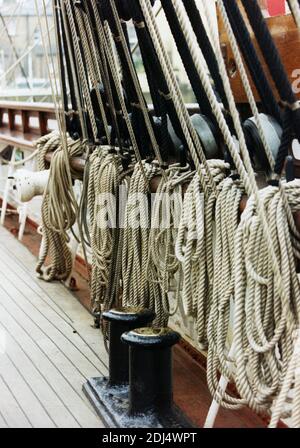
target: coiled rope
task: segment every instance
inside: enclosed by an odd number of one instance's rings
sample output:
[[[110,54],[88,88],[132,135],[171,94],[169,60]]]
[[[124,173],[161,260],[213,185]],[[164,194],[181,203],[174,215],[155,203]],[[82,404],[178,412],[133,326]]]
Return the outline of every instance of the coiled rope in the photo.
[[[256,205],[259,219],[257,221],[263,236],[265,239],[267,258],[271,266],[276,292],[279,297],[282,304],[283,314],[292,313],[288,308],[288,291],[285,289],[277,254],[274,249],[272,235],[268,227],[268,222],[265,210],[255,180],[254,174],[249,157],[240,123],[229,82],[224,61],[222,55],[217,36],[215,34],[210,19],[208,11],[205,11],[210,25],[211,33],[215,44],[216,52],[221,74],[223,81],[231,112],[235,125],[239,140],[241,153],[243,158],[243,164],[240,158],[230,136],[222,115],[220,113],[220,108],[217,104],[208,79],[206,74],[201,66],[200,60],[195,49],[192,44],[192,38],[189,39],[191,52],[193,50],[195,63],[199,72],[203,78],[208,91],[212,106],[220,122],[220,126],[233,158],[242,181],[249,193],[253,192],[253,201]],[[283,331],[287,328],[285,319],[279,321],[271,331],[273,335],[268,345],[269,349],[273,348],[283,335]],[[189,35],[189,29],[180,1],[176,0],[175,5],[180,22],[187,35]],[[242,396],[257,410],[265,407],[261,403],[257,403],[250,394],[243,393]],[[207,9],[205,2],[203,6]]]
[[[168,304],[168,294],[175,289],[175,297],[176,301],[174,309],[170,311],[169,306],[163,310],[166,317],[165,320],[170,316],[176,315],[179,305],[179,298],[181,286],[180,275],[180,264],[175,254],[175,247],[183,201],[183,190],[184,186],[192,177],[194,173],[190,171],[188,166],[182,167],[178,164],[173,164],[166,170],[167,180],[161,179],[156,192],[152,208],[151,219],[151,226],[149,238],[149,250],[146,270],[149,282],[155,283],[159,284],[161,293],[165,297],[162,301],[162,305]],[[179,273],[179,281],[177,278],[177,273]],[[177,280],[177,288],[175,285]]]
[[[42,210],[42,241],[38,264],[36,270],[43,280],[47,281],[60,280],[65,280],[69,277],[72,267],[72,259],[70,251],[67,244],[69,240],[68,232],[75,223],[77,214],[77,206],[74,202],[74,198],[69,185],[67,170],[65,164],[65,155],[61,145],[60,133],[54,132],[40,139],[37,143],[37,148],[39,149],[38,160],[38,169],[42,171],[48,168],[45,157],[48,152],[53,152],[48,184],[43,197]],[[68,138],[68,145],[69,157],[74,157],[82,154],[82,146],[80,141],[75,142]],[[48,254],[50,258],[50,264],[47,268],[43,269]]]
[[[157,316],[154,323],[159,326],[165,326],[168,318],[164,310],[168,309],[168,304],[165,295],[162,295],[159,284],[148,280],[146,268],[146,261],[148,258],[150,238],[150,225],[151,219],[149,199],[147,195],[149,190],[149,183],[154,177],[159,175],[160,170],[158,165],[143,162],[148,182],[145,181],[144,177],[139,164],[136,165],[131,178],[125,212],[124,225],[122,231],[123,242],[122,253],[122,286],[123,291],[122,302],[125,306],[129,305],[135,307],[142,306],[156,311]],[[165,303],[161,303],[164,299]]]
[[[102,304],[105,311],[108,307],[108,301],[110,301],[110,297],[108,297],[108,291],[113,254],[115,231],[117,227],[116,202],[122,169],[121,159],[117,154],[112,152],[110,148],[100,147],[95,149],[90,158],[88,192],[88,200],[89,222],[91,240],[92,258],[91,291],[91,301],[93,309],[100,309]]]
[[[198,174],[196,174],[193,179],[188,188],[184,198],[182,214],[176,244],[176,255],[182,266],[183,285],[182,288],[182,299],[186,315],[194,317],[196,321],[197,335],[199,344],[203,349],[207,348],[207,334],[206,336],[207,323],[211,302],[213,275],[213,228],[214,210],[216,202],[216,198],[212,191],[206,199],[204,194]],[[229,166],[222,161],[216,160],[209,160],[208,163],[216,185],[222,182],[226,176]]]

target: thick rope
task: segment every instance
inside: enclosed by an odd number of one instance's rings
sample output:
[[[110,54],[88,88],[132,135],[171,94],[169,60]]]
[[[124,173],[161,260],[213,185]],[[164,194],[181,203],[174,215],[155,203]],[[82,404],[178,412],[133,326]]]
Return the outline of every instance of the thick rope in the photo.
[[[216,202],[216,198],[212,192],[206,200],[198,174],[196,174],[193,179],[188,188],[184,198],[183,206],[176,244],[176,255],[182,266],[183,276],[182,299],[186,315],[195,317],[196,323],[198,342],[203,349],[207,348],[207,338],[206,333],[208,316],[211,303],[213,278],[213,228],[214,210]],[[229,166],[223,162],[218,160],[209,160],[208,163],[216,185],[222,182],[226,176]]]
[[[116,203],[116,199],[120,183],[120,175],[122,171],[122,166],[120,157],[116,154],[111,152],[109,148],[99,147],[93,153],[90,157],[88,195],[89,226],[91,238],[92,260],[91,289],[91,301],[93,309],[100,309],[102,304],[105,311],[108,307],[107,302],[111,300],[108,294],[110,275],[110,271],[112,268],[112,262],[114,246],[115,230],[117,226]]]
[[[41,277],[47,281],[60,280],[65,280],[69,277],[72,267],[72,259],[70,251],[67,244],[69,240],[68,232],[72,227],[76,220],[77,208],[73,200],[73,196],[70,192],[70,188],[66,171],[64,152],[61,147],[61,142],[60,135],[55,132],[39,139],[37,146],[39,150],[38,161],[38,169],[42,171],[48,168],[45,159],[45,155],[49,152],[54,152],[51,165],[48,185],[44,194],[42,206],[42,243],[40,251],[39,260],[36,270]],[[74,142],[69,140],[68,145],[70,157],[81,154],[82,148],[80,142]],[[47,268],[42,269],[45,264],[48,254],[50,259],[50,264]]]

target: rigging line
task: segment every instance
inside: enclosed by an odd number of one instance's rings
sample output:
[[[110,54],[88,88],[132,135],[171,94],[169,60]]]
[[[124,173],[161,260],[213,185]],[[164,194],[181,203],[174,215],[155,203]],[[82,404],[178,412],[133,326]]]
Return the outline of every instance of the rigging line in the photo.
[[[210,39],[208,35],[195,0],[184,0],[183,3],[188,15],[196,37],[197,37],[198,43],[202,51],[209,70],[212,76],[216,89],[222,100],[226,109],[228,109],[227,99],[225,94],[222,80],[220,76],[214,50],[211,44]]]
[[[288,3],[293,16],[295,22],[298,28],[300,28],[300,8],[299,1],[297,0],[288,0]]]
[[[87,128],[86,117],[83,111],[83,100],[79,86],[79,80],[77,74],[78,73],[76,61],[74,53],[74,49],[72,45],[71,31],[69,25],[67,15],[65,2],[60,1],[60,5],[62,16],[62,21],[63,21],[67,47],[65,50],[69,54],[69,58],[71,69],[71,74],[73,82],[75,98],[76,98],[76,112],[78,111],[79,118],[81,126],[81,131],[84,142],[88,140],[88,133]]]
[[[166,138],[167,113],[177,136],[183,143],[183,147],[186,148],[186,142],[178,119],[178,115],[175,110],[168,86],[159,59],[158,61],[157,53],[153,46],[153,42],[149,34],[149,31],[145,22],[138,2],[132,2],[132,11],[133,21],[138,38],[145,71],[156,116],[160,116],[163,117],[162,124],[163,124],[162,129]]]
[[[54,86],[50,76],[50,81],[57,120],[60,132],[59,147],[63,150],[62,154],[64,163],[61,163],[61,157],[59,152],[53,162],[53,170],[59,169],[60,173],[64,170],[65,187],[62,189],[68,198],[65,203],[66,213],[65,213],[58,208],[59,201],[53,206],[51,195],[56,194],[51,185],[51,176],[49,179],[48,188],[50,188],[48,198],[44,197],[43,206],[48,220],[53,219],[58,222],[59,230],[61,233],[62,240],[67,240],[66,228],[71,228],[74,222],[73,217],[77,213],[78,207],[73,188],[72,183],[68,143],[66,133],[66,128],[65,117],[61,115],[61,109],[58,101],[57,82]],[[46,41],[43,34],[43,44],[45,51],[47,66],[50,75],[50,63],[47,48]],[[41,18],[37,0],[35,0],[35,5],[41,29]],[[48,20],[47,16],[45,14],[48,41],[50,44],[50,36]],[[68,249],[65,245],[62,250],[64,254],[68,254],[65,259],[70,260]],[[45,5],[45,1],[43,0],[44,13],[46,14]],[[51,229],[45,229],[45,225],[44,228],[45,232],[49,231],[52,235]],[[51,60],[53,68],[54,68],[53,56]],[[74,149],[70,147],[70,154]],[[56,38],[58,37],[56,33]]]
[[[110,33],[110,29],[107,20],[104,24],[104,29],[106,36],[107,40],[105,43],[105,48],[107,55],[112,71],[112,73],[120,103],[127,126],[131,141],[135,154],[137,160],[144,176],[145,181],[147,182],[147,177],[145,173],[138,147],[137,143],[128,112],[126,106],[122,93],[122,89],[120,80],[118,76],[118,72],[116,66],[116,61],[114,55],[112,41],[111,42],[112,37]]]
[[[89,115],[91,121],[94,138],[95,142],[99,141],[98,140],[98,130],[97,126],[95,113],[91,99],[90,91],[89,86],[89,81],[87,76],[87,72],[91,68],[92,58],[89,58],[88,52],[86,51],[89,44],[86,38],[83,34],[84,27],[81,21],[80,9],[75,6],[75,14],[76,22],[72,23],[72,19],[69,15],[69,17],[74,34],[77,31],[76,24],[78,28],[78,32],[82,39],[81,44],[81,48],[75,41],[76,60],[81,78],[83,79],[83,83],[82,88],[87,107],[87,111]],[[107,88],[107,94],[108,94],[111,111],[111,115],[114,123],[114,128],[116,133],[120,148],[122,148],[121,138],[118,126],[115,108],[113,98],[110,87],[109,82],[106,84]],[[87,71],[83,67],[83,61],[85,58],[87,66]],[[101,104],[101,99],[97,93],[98,101],[100,100],[100,106]],[[82,48],[83,54],[80,53]],[[98,64],[101,63],[99,59]],[[71,9],[70,12],[71,15]],[[110,143],[110,137],[109,140]]]
[[[267,256],[265,264],[270,268],[267,278],[272,274],[274,281],[274,289],[276,293],[277,305],[282,312],[277,321],[267,335],[265,335],[262,326],[264,322],[260,322],[260,339],[257,343],[252,332],[252,327],[249,341],[250,347],[254,353],[257,361],[260,354],[271,355],[272,350],[275,350],[276,345],[280,342],[286,347],[287,339],[287,332],[290,322],[299,321],[299,308],[296,312],[296,319],[292,314],[291,303],[289,295],[291,285],[286,284],[287,275],[286,268],[293,276],[293,269],[294,259],[289,267],[288,257],[285,250],[282,261],[278,260],[278,255],[275,248],[274,232],[269,227],[269,222],[266,216],[265,207],[260,197],[255,184],[254,194],[250,203],[252,207],[256,206],[258,218],[256,228],[260,230],[261,238],[265,245]],[[238,384],[241,394],[246,396],[250,406],[256,409],[263,408],[262,398],[266,399],[270,395],[274,395],[275,389],[278,383],[274,382],[268,389],[270,392],[261,393],[262,397],[258,396],[258,400],[255,402],[255,393],[260,386],[255,385],[253,390],[252,379],[250,384],[247,376],[247,372],[244,360],[246,356],[243,354],[245,345],[244,343],[245,337],[242,333],[244,328],[242,324],[245,320],[243,316],[245,305],[244,303],[245,295],[242,284],[243,270],[246,271],[251,281],[252,289],[247,296],[254,294],[253,285],[268,281],[258,276],[249,264],[250,257],[248,254],[248,266],[241,266],[243,257],[237,264],[236,285],[239,291],[235,293],[236,305],[235,313],[236,321],[235,335],[237,346],[237,351],[236,360],[238,367]],[[218,48],[218,55],[221,71],[227,81],[226,87],[230,96],[231,91],[230,84],[226,70],[225,63],[222,56],[221,48]],[[249,327],[249,323],[253,318],[253,312],[259,313],[260,305],[257,309],[253,304],[248,302],[246,312],[248,311],[248,315],[247,330]],[[280,233],[281,249],[286,231],[282,226],[279,228]],[[269,362],[271,370],[276,370],[276,360],[271,365],[272,359]],[[240,142],[242,152],[244,144],[242,132],[241,131]],[[252,179],[253,174],[251,165],[250,163],[248,174]],[[240,124],[237,118],[233,113],[233,118],[238,126]],[[296,281],[294,276],[294,282],[299,289],[298,278]],[[286,367],[287,356],[285,357],[284,370]],[[250,204],[246,210],[251,213]],[[234,107],[234,100],[232,94],[232,107]],[[237,256],[241,257],[241,250],[239,250]],[[286,269],[281,273],[281,265]],[[253,245],[250,241],[250,247],[253,251]],[[243,218],[244,223],[246,219],[246,214]],[[216,34],[214,39],[218,40]],[[299,292],[295,297],[299,297]],[[270,189],[271,193],[275,190]],[[254,380],[257,380],[258,374]],[[255,239],[255,231],[253,237]],[[239,238],[243,238],[242,234]],[[264,261],[259,259],[259,262]],[[255,252],[257,255],[257,248]]]
[[[31,47],[24,53],[20,56],[18,60],[13,63],[4,73],[0,75],[0,80],[1,80],[7,76],[10,72],[14,70],[16,66],[18,66],[21,61],[37,46],[41,44],[41,40],[40,40]],[[51,32],[54,28],[54,25],[51,29]]]
[[[114,139],[117,141],[120,151],[123,152],[123,142],[121,138],[121,135],[118,117],[118,112],[120,108],[117,97],[116,93],[113,89],[112,74],[103,48],[102,47],[102,41],[105,42],[105,36],[102,22],[103,18],[100,13],[100,9],[95,0],[92,0],[92,8],[94,13],[95,19],[95,23],[97,32],[98,33],[94,35],[97,36],[99,44],[100,55],[99,61],[102,72],[102,78],[104,89],[108,99],[108,105],[110,114],[112,121],[112,129],[114,133]],[[112,142],[112,135],[109,140],[111,146],[114,142]]]
[[[63,104],[59,104],[61,114],[61,129],[63,134],[61,144],[63,151],[64,166],[67,179],[65,186],[68,189],[69,197],[68,203],[65,203],[65,207],[69,210],[62,214],[62,221],[65,221],[60,228],[61,232],[65,228],[72,229],[74,223],[78,214],[78,206],[74,190],[70,162],[70,157],[73,149],[69,148],[67,137],[67,124]],[[47,33],[49,44],[51,46],[51,42],[45,0],[43,0],[43,5],[44,15],[46,22]],[[56,37],[56,48],[59,48],[58,35],[58,28],[56,28],[55,39]],[[61,74],[61,60],[58,56],[58,65],[59,71]],[[61,93],[63,89],[63,83],[61,77],[59,78]],[[54,60],[51,52],[50,51],[53,70],[55,70]],[[50,209],[51,203],[51,197],[53,193],[49,195],[50,202],[49,207],[49,213],[51,213],[53,206]],[[52,0],[52,5],[54,9],[56,5],[56,1]],[[54,11],[54,20],[58,19],[56,14]],[[54,207],[58,207],[58,204],[54,203]],[[55,159],[54,163],[58,163]],[[56,83],[56,90],[58,87]],[[59,100],[62,100],[61,96]],[[81,153],[82,151],[82,145],[81,147]]]
[[[150,33],[161,65],[163,69],[166,81],[171,94],[172,100],[186,140],[198,174],[200,178],[203,189],[207,198],[209,195],[208,188],[205,177],[203,174],[200,162],[202,163],[208,178],[210,186],[213,191],[215,196],[217,196],[217,188],[208,165],[201,142],[191,121],[191,119],[185,105],[184,100],[175,75],[168,55],[166,51],[152,10],[152,6],[150,0],[139,0]]]
[[[11,37],[4,18],[1,12],[0,13],[0,18],[4,26],[10,45],[13,51],[15,57],[18,62],[18,64],[24,77],[26,81],[27,86],[29,90],[32,90],[30,84],[28,80],[28,77],[26,73],[24,68],[19,59],[20,59],[18,52],[15,47],[15,46]]]
[[[157,142],[150,118],[148,110],[139,81],[133,62],[131,56],[130,52],[126,43],[124,32],[118,14],[115,2],[115,0],[112,0],[111,3],[112,11],[117,25],[119,36],[120,36],[128,66],[135,88],[138,97],[139,105],[141,109],[149,136],[151,144],[155,153],[155,154],[159,154],[159,146]],[[165,176],[163,169],[162,171],[163,176]]]
[[[97,47],[94,41],[94,37],[91,32],[91,25],[88,20],[86,13],[78,9],[78,23],[79,31],[81,38],[82,46],[85,57],[87,64],[87,70],[90,77],[92,86],[96,91],[96,95],[105,132],[108,144],[110,145],[110,136],[109,127],[103,102],[98,86],[99,82],[101,82],[101,75],[99,65],[101,62]]]
[[[106,2],[105,14],[107,18],[114,40],[120,64],[120,72],[122,75],[122,84],[126,93],[126,103],[128,106],[128,110],[132,113],[131,118],[133,127],[139,147],[140,152],[144,159],[152,158],[157,152],[149,140],[145,119],[143,115],[142,108],[148,112],[148,107],[144,99],[143,93],[142,92],[143,102],[139,101],[139,96],[137,92],[137,87],[138,83],[135,83],[132,74],[131,68],[128,64],[132,64],[133,70],[136,74],[136,70],[133,63],[132,55],[129,51],[129,43],[126,23],[122,22],[121,26],[122,32],[122,36],[120,34],[117,22],[121,20],[117,15],[113,14],[111,2]],[[155,124],[150,114],[151,127]]]
[[[90,120],[91,124],[93,137],[96,142],[98,138],[98,131],[93,110],[90,94],[88,81],[86,77],[86,68],[84,64],[80,47],[80,43],[77,34],[76,23],[73,14],[72,6],[70,0],[65,2],[66,9],[69,22],[73,39],[74,47],[76,58],[76,63],[79,75],[81,79],[81,87],[83,94],[83,99],[86,106],[86,111],[89,115]]]
[[[241,56],[239,52],[238,45],[226,11],[225,2],[221,0],[217,0],[222,17],[229,39],[231,47],[233,50],[234,54],[246,93],[253,112],[258,129],[268,160],[270,166],[274,174],[280,175],[282,171],[285,159],[286,159],[288,147],[291,142],[290,112],[287,110],[284,115],[283,120],[283,134],[277,157],[275,162],[272,153],[265,137],[265,135],[254,97]]]
[[[63,101],[64,111],[68,113],[68,100],[66,80],[66,71],[63,60],[63,48],[62,41],[60,38],[57,43],[58,45],[58,67],[60,71],[61,89],[61,93]],[[54,20],[55,28],[57,34],[62,34],[61,22],[60,12],[58,7],[58,1],[56,0],[53,2]],[[66,117],[67,123],[67,130],[68,128],[68,124],[69,116]]]
[[[190,50],[193,51],[194,59],[196,65],[203,82],[207,89],[211,102],[213,108],[220,123],[220,127],[224,135],[227,144],[239,173],[248,193],[254,195],[255,200],[269,251],[270,258],[275,275],[276,281],[276,285],[284,306],[287,306],[287,298],[283,286],[280,268],[273,247],[272,238],[269,230],[269,226],[262,201],[261,201],[255,177],[240,121],[239,115],[236,107],[220,45],[219,39],[215,31],[206,2],[203,3],[214,40],[221,76],[222,76],[232,115],[239,139],[241,152],[243,159],[242,160],[228,127],[222,112],[220,105],[217,101],[208,76],[203,67],[199,53],[192,44],[192,31],[189,31],[189,27],[182,4],[179,0],[175,0],[176,9],[181,22],[181,26],[184,27],[186,35],[189,39]],[[282,325],[276,328],[272,344],[274,342],[282,330]]]
[[[210,118],[216,126],[218,126],[215,119],[214,115],[212,113],[210,105],[198,75],[198,73],[194,66],[193,61],[188,48],[185,38],[178,22],[178,20],[173,4],[168,0],[161,0],[166,18],[172,33],[177,49],[182,61],[189,80],[193,91],[197,99],[198,104],[201,112],[206,116]]]
[[[31,42],[33,39],[35,35],[37,30],[39,30],[39,26],[38,21],[37,19],[36,22],[34,25],[33,31],[29,37],[28,40],[28,42]],[[46,5],[47,10],[50,5],[52,0],[48,0],[48,3]],[[26,46],[24,46],[23,49],[23,51],[26,51]],[[49,17],[52,17],[50,16],[52,15],[48,14]]]
[[[21,7],[25,1],[26,0],[21,0],[16,6],[12,13],[9,17],[8,20],[5,21],[6,25],[7,29],[11,23],[16,16],[16,14]],[[5,28],[4,29],[0,34],[0,41],[2,41],[2,38],[6,31]]]
[[[292,111],[294,130],[298,140],[300,141],[300,103],[297,99],[295,94],[292,88],[285,68],[283,65],[281,57],[275,44],[261,10],[256,0],[241,0],[252,28],[255,34],[257,42],[260,48],[281,99],[282,104],[287,107]]]
[[[270,115],[275,117],[279,124],[282,122],[281,111],[279,107],[270,84],[262,66],[248,29],[238,6],[233,0],[224,0],[224,4],[234,33],[254,83],[265,111]]]
[[[65,117],[63,113],[63,106],[61,108],[59,91],[60,79],[54,78],[54,83],[52,83],[53,88],[54,86],[55,105],[59,119],[59,124],[60,134],[64,137],[62,140],[62,145],[64,150],[67,151],[66,134],[66,129]],[[46,43],[45,51],[47,55],[47,59],[49,66],[49,74],[50,72],[50,66],[54,74],[55,70],[55,66],[53,57],[51,49],[52,45],[50,36],[50,32],[46,10],[45,4],[45,0],[42,0],[43,13],[46,25],[46,37],[48,41],[48,45]],[[50,49],[50,58],[49,60],[48,49]],[[55,37],[57,37],[57,33],[55,31]],[[39,17],[40,22],[41,24],[40,15]],[[60,88],[61,90],[61,85]]]
[[[139,48],[139,42],[137,42],[133,47],[131,50],[131,54],[133,55]],[[162,10],[163,10],[162,5],[160,5],[158,9],[155,13],[155,17],[158,18],[158,17]]]
[[[219,7],[220,12],[230,43],[237,65],[248,100],[257,125],[260,137],[261,137],[265,152],[267,156],[271,169],[273,170],[275,163],[274,158],[266,138],[262,123],[252,90],[248,76],[239,50],[237,41],[236,41],[233,30],[230,23],[224,4],[222,0],[217,0],[217,4]]]
[[[60,116],[59,112],[56,98],[55,89],[53,85],[53,82],[50,69],[50,63],[48,54],[48,50],[44,34],[42,31],[43,29],[41,21],[39,8],[38,4],[38,0],[34,0],[35,2],[36,13],[38,17],[41,34],[43,46],[45,54],[47,64],[47,68],[51,89],[52,95],[55,111],[57,122],[60,130],[61,123],[60,120]]]

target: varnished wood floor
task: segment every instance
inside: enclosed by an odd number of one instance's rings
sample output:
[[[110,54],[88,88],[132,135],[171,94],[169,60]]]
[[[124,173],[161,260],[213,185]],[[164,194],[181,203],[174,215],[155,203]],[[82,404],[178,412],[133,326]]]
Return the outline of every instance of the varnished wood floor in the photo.
[[[6,230],[0,227],[0,427],[44,427],[76,427],[102,427],[103,424],[89,404],[82,391],[82,386],[87,378],[107,374],[107,358],[98,332],[91,328],[91,316],[61,284],[46,284],[35,277],[35,258]]]

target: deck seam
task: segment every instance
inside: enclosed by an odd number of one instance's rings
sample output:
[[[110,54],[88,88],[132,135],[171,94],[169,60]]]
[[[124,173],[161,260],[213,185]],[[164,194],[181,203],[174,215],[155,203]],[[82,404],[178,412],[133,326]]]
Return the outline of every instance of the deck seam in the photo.
[[[26,296],[23,296],[24,300],[31,304],[35,309],[54,329],[58,331],[65,340],[72,345],[77,352],[83,357],[96,369],[99,374],[104,375],[104,374],[74,343],[71,339],[66,336],[54,323],[50,321],[48,317],[43,314]],[[68,360],[72,363],[71,359],[62,352],[57,344],[40,326],[36,321],[31,318],[31,317],[20,305],[11,295],[8,291],[5,291],[1,284],[0,289],[4,292],[21,312],[52,342]],[[6,282],[7,280],[21,295],[22,293],[17,286],[12,284],[10,280],[6,278]],[[13,317],[12,315],[3,304],[2,305],[7,312]],[[74,327],[70,325],[71,330],[78,331]],[[73,366],[84,376],[75,365]],[[0,275],[3,274],[0,267]],[[99,359],[100,363],[101,361],[100,357]],[[1,267],[1,261],[0,264]]]
[[[0,325],[1,326],[7,331],[7,332],[11,338],[18,347],[29,361],[33,367],[39,374],[49,387],[66,410],[72,417],[78,425],[80,427],[82,427],[78,420],[77,419],[73,414],[72,412],[54,388],[49,382],[43,373],[38,367],[32,360],[23,348],[21,344],[19,342],[11,333],[7,327],[2,321]]]

